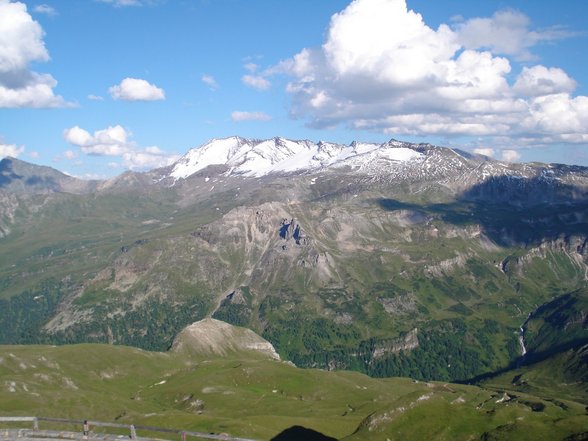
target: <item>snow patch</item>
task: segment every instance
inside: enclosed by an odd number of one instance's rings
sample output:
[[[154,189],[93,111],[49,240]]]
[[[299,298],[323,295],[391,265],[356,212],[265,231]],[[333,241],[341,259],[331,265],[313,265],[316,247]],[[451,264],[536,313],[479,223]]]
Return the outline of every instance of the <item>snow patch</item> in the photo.
[[[382,159],[398,163],[421,159],[425,156],[399,142],[392,142],[385,144],[353,143],[349,146],[320,142],[316,144],[310,141],[294,141],[281,138],[275,138],[268,140],[249,140],[237,137],[213,140],[198,148],[192,149],[175,163],[169,176],[177,180],[186,178],[211,165],[226,165],[230,170],[225,174],[253,177],[260,177],[274,173],[287,173],[353,165],[360,168],[373,160]],[[210,178],[206,177],[204,181],[208,182]]]

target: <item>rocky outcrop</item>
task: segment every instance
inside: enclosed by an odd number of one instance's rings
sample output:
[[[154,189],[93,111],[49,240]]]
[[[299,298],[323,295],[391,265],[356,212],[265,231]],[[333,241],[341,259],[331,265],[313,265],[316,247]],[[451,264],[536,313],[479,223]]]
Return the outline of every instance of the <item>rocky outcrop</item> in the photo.
[[[401,351],[409,351],[419,347],[418,334],[418,329],[414,328],[403,336],[398,338],[378,343],[372,352],[372,361],[390,354],[395,354]]]
[[[271,343],[261,337],[249,329],[234,326],[224,322],[210,318],[196,322],[183,329],[174,340],[171,351],[176,352],[203,355],[225,356],[230,353],[245,351],[253,351],[267,356],[273,359],[279,360],[280,358]]]
[[[389,298],[379,298],[378,300],[388,314],[395,315],[404,315],[409,314],[417,310],[416,298],[413,293],[404,293],[395,297]]]

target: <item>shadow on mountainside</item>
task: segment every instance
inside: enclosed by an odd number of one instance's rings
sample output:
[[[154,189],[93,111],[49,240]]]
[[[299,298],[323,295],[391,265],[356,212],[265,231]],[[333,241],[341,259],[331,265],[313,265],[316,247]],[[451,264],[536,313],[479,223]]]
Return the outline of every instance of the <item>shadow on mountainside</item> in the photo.
[[[557,180],[541,178],[527,178],[502,176],[490,178],[483,182],[472,187],[458,197],[455,202],[424,205],[383,198],[376,200],[379,206],[387,211],[408,210],[457,226],[480,225],[485,235],[500,246],[535,246],[545,241],[578,234],[585,235],[588,231],[588,190],[580,187],[561,183]]]
[[[14,161],[8,157],[0,161],[0,189],[18,190],[20,188],[26,188],[45,189],[55,191],[59,191],[59,184],[53,176],[49,176],[33,175],[27,176],[19,174],[14,170]]]
[[[0,162],[0,188],[8,187],[13,181],[18,180],[22,180],[23,177],[13,172],[12,161],[9,159],[5,159]]]
[[[272,441],[337,441],[337,439],[325,435],[317,431],[300,426],[293,426],[287,429],[286,429],[279,434],[270,440]]]

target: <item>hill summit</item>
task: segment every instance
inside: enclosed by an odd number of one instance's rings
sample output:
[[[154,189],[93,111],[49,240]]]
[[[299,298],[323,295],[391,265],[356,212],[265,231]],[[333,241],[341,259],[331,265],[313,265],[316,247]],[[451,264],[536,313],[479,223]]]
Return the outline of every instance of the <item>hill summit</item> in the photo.
[[[222,321],[210,318],[205,318],[186,327],[178,334],[173,343],[171,350],[175,352],[182,352],[191,354],[206,355],[226,355],[231,352],[252,351],[261,353],[279,361],[280,358],[271,343],[264,339],[254,332],[248,329],[231,325]]]

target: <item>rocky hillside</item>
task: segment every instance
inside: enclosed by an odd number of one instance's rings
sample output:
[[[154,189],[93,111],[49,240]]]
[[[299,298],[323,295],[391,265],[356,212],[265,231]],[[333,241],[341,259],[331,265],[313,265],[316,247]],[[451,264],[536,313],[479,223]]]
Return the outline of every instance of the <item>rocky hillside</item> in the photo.
[[[588,268],[588,168],[547,164],[508,164],[432,145],[401,143],[340,145],[276,139],[261,141],[227,138],[190,151],[174,165],[147,173],[128,173],[80,191],[48,186],[42,191],[25,193],[3,186],[0,222],[0,341],[8,343],[103,342],[166,350],[180,331],[189,324],[210,317],[253,330],[271,343],[282,358],[301,366],[358,370],[377,376],[403,375],[423,379],[464,380],[508,367],[521,358],[520,327],[539,306],[576,291],[585,300]],[[575,340],[586,335],[585,327],[551,326],[556,338]],[[47,171],[30,165],[15,173],[27,181]]]

